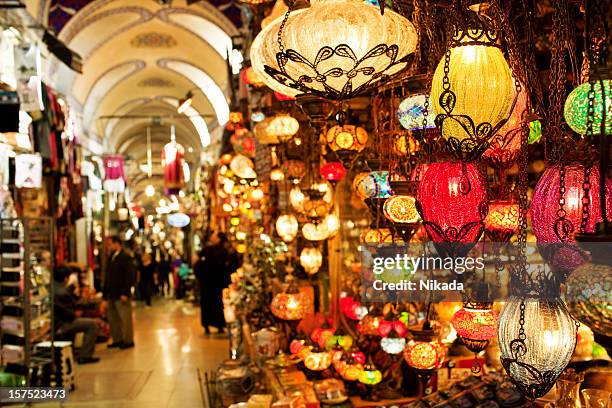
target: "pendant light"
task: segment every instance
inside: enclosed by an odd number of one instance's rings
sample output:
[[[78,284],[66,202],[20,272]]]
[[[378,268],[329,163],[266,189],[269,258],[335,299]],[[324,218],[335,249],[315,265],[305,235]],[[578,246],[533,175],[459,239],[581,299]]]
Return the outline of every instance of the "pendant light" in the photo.
[[[509,116],[515,102],[515,85],[510,68],[501,50],[499,32],[491,30],[479,16],[470,12],[465,21],[456,24],[453,29],[450,47],[436,68],[432,81],[431,100],[436,117],[436,124],[447,144],[449,150],[462,160],[471,160],[479,158],[486,149],[494,135]]]
[[[524,395],[532,399],[542,397],[552,388],[559,376],[569,363],[576,345],[577,326],[567,310],[565,305],[560,299],[522,299],[514,298],[506,302],[499,318],[498,342],[500,350],[502,364],[506,372]]]
[[[309,8],[291,12],[269,24],[255,38],[251,47],[251,59],[254,69],[263,75],[264,82],[275,91],[291,96],[308,94],[330,99],[345,99],[364,91],[386,78],[407,68],[407,57],[416,49],[417,33],[411,22],[393,11],[387,11],[383,16],[377,8],[360,0],[312,0]]]

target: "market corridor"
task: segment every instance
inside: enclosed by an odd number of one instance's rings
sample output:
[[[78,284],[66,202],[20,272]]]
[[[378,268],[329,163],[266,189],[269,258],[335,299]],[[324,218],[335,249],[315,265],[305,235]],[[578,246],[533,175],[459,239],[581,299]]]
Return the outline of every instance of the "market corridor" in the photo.
[[[227,355],[227,338],[223,336],[204,336],[199,323],[198,309],[179,301],[165,301],[159,300],[150,308],[134,307],[134,326],[136,347],[125,350],[107,349],[105,345],[99,344],[96,349],[96,355],[102,359],[99,364],[77,365],[77,390],[72,393],[65,407],[128,408],[164,408],[169,407],[194,408],[202,406],[200,390],[198,382],[198,369],[204,376],[204,372],[214,370]],[[44,406],[57,407],[58,403]]]

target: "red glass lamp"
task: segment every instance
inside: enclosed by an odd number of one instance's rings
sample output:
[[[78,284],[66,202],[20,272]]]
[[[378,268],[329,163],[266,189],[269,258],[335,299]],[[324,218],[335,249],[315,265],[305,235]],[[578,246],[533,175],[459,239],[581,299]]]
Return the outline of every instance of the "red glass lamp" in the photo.
[[[534,190],[531,207],[531,216],[533,231],[536,236],[540,252],[552,268],[561,271],[571,271],[584,262],[586,259],[583,253],[573,240],[575,234],[580,232],[583,208],[585,172],[584,166],[580,164],[573,164],[562,167],[557,165],[548,167],[541,176]],[[599,188],[600,178],[597,163],[590,170],[589,180],[591,185],[588,196],[589,206],[588,217],[584,232],[594,232],[596,224],[602,221]],[[612,214],[612,181],[608,179],[606,183],[606,205],[608,212]],[[561,175],[564,171],[564,201],[563,210],[565,217],[559,217]]]
[[[299,182],[299,181],[305,174],[305,166],[303,161],[294,159],[289,160],[285,161],[281,164],[281,168],[285,175],[285,177],[295,183]]]
[[[339,162],[329,162],[322,165],[320,169],[320,173],[322,177],[332,183],[335,183],[343,179],[347,172],[344,166]]]
[[[466,302],[460,310],[456,312],[451,321],[451,324],[456,331],[461,340],[468,349],[476,353],[485,349],[491,339],[497,336],[497,330],[499,317],[497,312],[492,309],[492,304],[488,303]]]
[[[520,216],[518,203],[510,201],[494,201],[490,202],[487,216],[485,220],[485,232],[488,238],[494,242],[508,242],[512,236],[517,231]]]
[[[336,330],[335,328],[329,326],[327,322],[321,327],[315,328],[310,335],[312,341],[316,343],[321,347],[325,347],[327,342],[334,334]]]
[[[463,256],[470,250],[481,235],[484,229],[484,222],[487,212],[487,201],[486,184],[477,167],[473,163],[450,162],[431,163],[419,183],[417,198],[417,205],[424,225],[430,238],[441,255],[455,257]]]

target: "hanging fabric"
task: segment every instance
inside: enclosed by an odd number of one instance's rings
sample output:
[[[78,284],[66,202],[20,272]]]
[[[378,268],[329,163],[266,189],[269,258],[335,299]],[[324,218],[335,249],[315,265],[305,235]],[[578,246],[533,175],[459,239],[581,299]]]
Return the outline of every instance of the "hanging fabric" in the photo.
[[[41,188],[42,184],[42,157],[37,154],[21,154],[16,156],[15,161],[15,186],[19,188]]]
[[[14,48],[15,74],[17,81],[17,92],[19,96],[21,104],[21,110],[28,112],[39,111],[43,111],[45,107],[43,103],[42,91],[41,64],[40,50],[36,44],[24,42]]]
[[[164,168],[164,177],[165,187],[168,194],[175,194],[183,187],[184,181],[183,161],[184,155],[184,147],[175,141],[172,141],[165,145],[162,151],[162,164]]]
[[[125,190],[125,184],[127,180],[124,170],[124,161],[121,155],[116,154],[114,155],[109,155],[104,157],[104,168],[105,172],[104,181],[104,189],[109,192],[116,193],[123,193]]]

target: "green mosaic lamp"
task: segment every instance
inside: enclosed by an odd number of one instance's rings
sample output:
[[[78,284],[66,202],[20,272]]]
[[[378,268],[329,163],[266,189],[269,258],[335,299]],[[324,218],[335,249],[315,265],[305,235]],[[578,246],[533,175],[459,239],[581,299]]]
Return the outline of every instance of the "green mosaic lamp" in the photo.
[[[591,84],[587,82],[580,85],[573,90],[568,97],[565,103],[564,112],[565,120],[572,130],[579,134],[583,135],[587,133],[587,116],[589,100],[588,95],[590,90]],[[593,126],[592,130],[594,135],[601,135],[602,116],[605,111],[605,134],[612,134],[612,80],[603,80],[603,90],[600,82],[594,82],[594,111]]]

